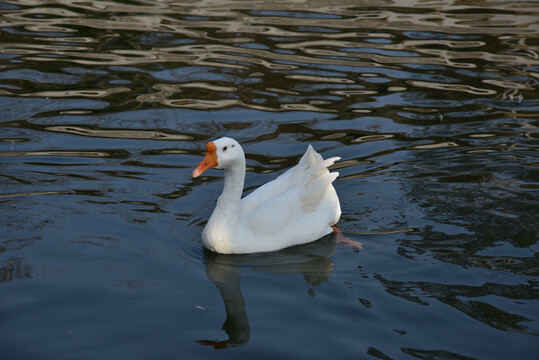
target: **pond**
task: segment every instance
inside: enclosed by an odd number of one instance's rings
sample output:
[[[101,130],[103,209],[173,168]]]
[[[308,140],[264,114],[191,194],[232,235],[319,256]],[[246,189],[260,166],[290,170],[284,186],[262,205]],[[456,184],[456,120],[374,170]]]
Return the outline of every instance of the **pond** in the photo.
[[[241,359],[535,359],[539,351],[539,159],[538,155],[539,5],[534,1],[387,0],[283,1],[68,1],[22,0],[0,2],[0,351],[3,359],[206,359],[228,357]],[[358,249],[340,243],[337,235],[277,252],[246,255],[218,255],[202,248],[201,234],[223,186],[223,172],[213,169],[194,179],[191,174],[204,155],[205,143],[223,136],[233,137],[243,146],[247,160],[245,195],[295,165],[310,143],[324,157],[342,157],[331,169],[340,173],[334,184],[343,211],[338,225],[344,237],[362,244]]]

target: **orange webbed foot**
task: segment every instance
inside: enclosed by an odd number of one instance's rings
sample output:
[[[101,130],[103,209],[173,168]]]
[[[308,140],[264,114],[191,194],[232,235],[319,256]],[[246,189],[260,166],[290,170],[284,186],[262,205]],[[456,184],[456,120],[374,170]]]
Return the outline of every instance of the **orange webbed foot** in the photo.
[[[349,246],[356,250],[363,250],[363,246],[361,242],[353,240],[343,235],[341,230],[337,227],[336,226],[332,226],[333,232],[335,233],[337,237],[337,241],[342,244]]]

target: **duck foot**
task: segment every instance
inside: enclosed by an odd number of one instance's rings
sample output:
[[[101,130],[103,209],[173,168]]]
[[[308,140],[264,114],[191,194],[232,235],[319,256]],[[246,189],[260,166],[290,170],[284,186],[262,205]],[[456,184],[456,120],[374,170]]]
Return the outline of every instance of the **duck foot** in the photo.
[[[340,243],[350,247],[354,249],[355,250],[363,250],[363,246],[361,242],[353,240],[343,235],[341,230],[337,227],[336,226],[332,226],[333,231],[337,237],[337,241]]]

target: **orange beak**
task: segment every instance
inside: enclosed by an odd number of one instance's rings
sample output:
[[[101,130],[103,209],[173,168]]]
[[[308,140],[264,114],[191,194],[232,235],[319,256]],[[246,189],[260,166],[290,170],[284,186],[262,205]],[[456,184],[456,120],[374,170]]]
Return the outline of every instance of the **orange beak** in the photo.
[[[204,158],[193,172],[193,177],[197,177],[205,171],[218,165],[216,150],[216,145],[212,142],[208,142],[206,145],[206,154]]]

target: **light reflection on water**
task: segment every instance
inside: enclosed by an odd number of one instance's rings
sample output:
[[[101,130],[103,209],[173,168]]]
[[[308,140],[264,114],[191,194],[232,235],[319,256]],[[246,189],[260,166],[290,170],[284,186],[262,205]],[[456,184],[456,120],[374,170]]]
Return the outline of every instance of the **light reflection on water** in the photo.
[[[36,353],[128,357],[135,351],[139,357],[209,357],[214,355],[194,341],[223,348],[221,324],[223,318],[230,345],[243,345],[235,355],[246,358],[304,357],[447,358],[534,358],[538,329],[537,258],[538,219],[537,144],[539,7],[534,2],[414,1],[243,1],[149,2],[20,0],[1,3],[0,26],[0,183],[1,225],[0,246],[1,348],[15,358],[35,358]],[[294,164],[310,142],[325,156],[342,156],[336,186],[344,211],[339,225],[347,237],[364,245],[359,252],[328,239],[281,253],[240,257],[215,256],[202,251],[199,237],[222,185],[222,173],[210,172],[200,180],[189,176],[202,155],[205,142],[224,135],[235,137],[245,148],[248,171],[245,188],[248,192]],[[27,338],[38,339],[34,350],[24,345]]]

